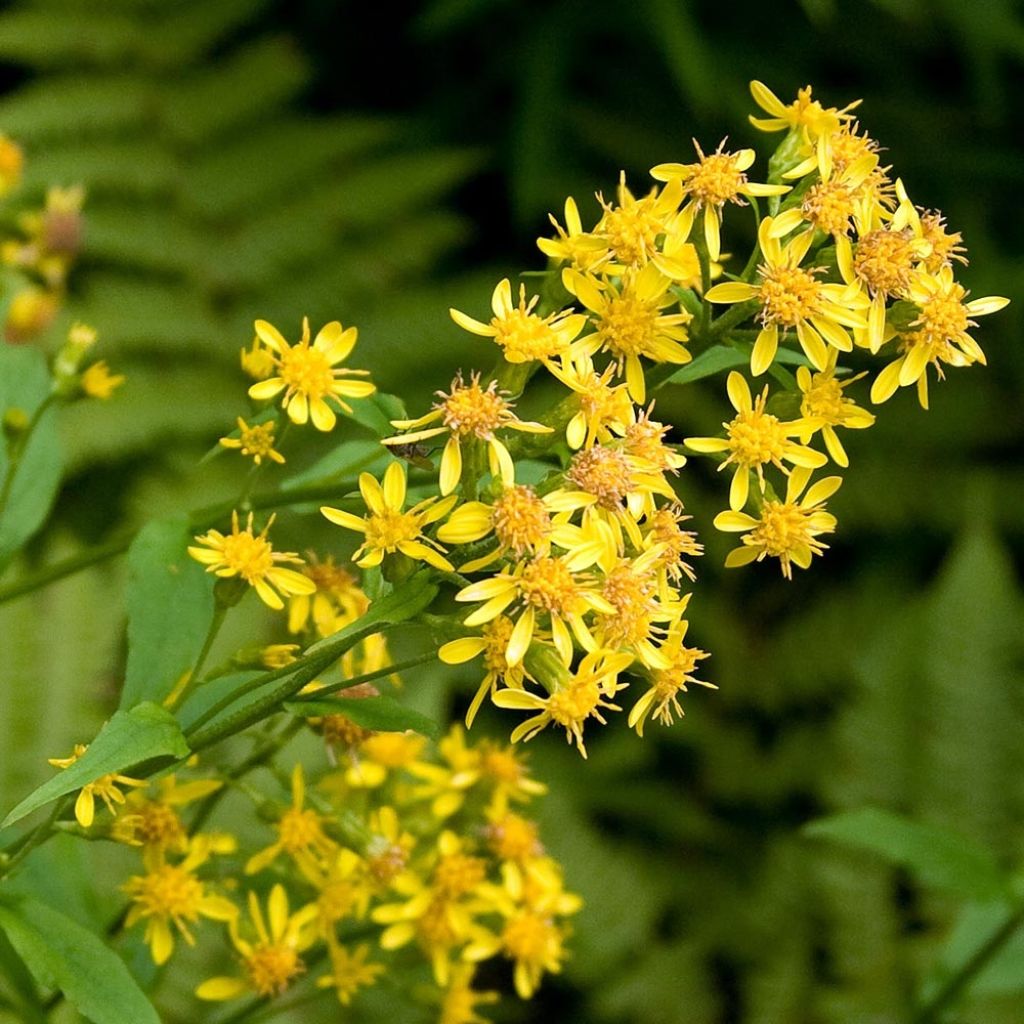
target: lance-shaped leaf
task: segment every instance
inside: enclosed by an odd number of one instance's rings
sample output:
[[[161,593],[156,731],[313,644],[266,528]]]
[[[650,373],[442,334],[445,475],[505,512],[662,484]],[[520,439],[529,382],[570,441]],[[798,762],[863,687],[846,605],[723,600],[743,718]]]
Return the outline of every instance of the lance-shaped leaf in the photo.
[[[803,830],[810,836],[832,840],[847,846],[869,851],[911,871],[922,884],[981,900],[997,899],[1009,892],[1009,882],[987,850],[956,834],[935,826],[918,822],[888,811],[872,808],[864,808],[838,814],[809,824]]]
[[[176,720],[164,709],[150,702],[146,702],[128,711],[118,711],[106,724],[81,757],[38,788],[14,808],[0,824],[0,828],[7,827],[43,805],[78,789],[106,774],[119,773],[145,762],[168,757],[179,759],[188,756],[190,752]]]
[[[97,1024],[160,1024],[158,1015],[129,972],[125,964],[97,935],[44,903],[23,897],[0,896],[0,928],[39,984],[45,988],[60,990],[85,1018]]]
[[[435,739],[440,733],[438,722],[386,695],[372,697],[362,698],[314,699],[290,701],[284,705],[286,710],[295,715],[305,717],[321,717],[333,715],[343,715],[361,727],[379,732],[399,732],[411,730]]]
[[[673,373],[669,379],[669,383],[676,384],[690,383],[732,369],[749,365],[753,345],[743,342],[737,342],[732,345],[716,345],[699,354],[690,362]],[[780,347],[775,357],[776,362],[797,365],[808,365],[808,361],[802,353]]]

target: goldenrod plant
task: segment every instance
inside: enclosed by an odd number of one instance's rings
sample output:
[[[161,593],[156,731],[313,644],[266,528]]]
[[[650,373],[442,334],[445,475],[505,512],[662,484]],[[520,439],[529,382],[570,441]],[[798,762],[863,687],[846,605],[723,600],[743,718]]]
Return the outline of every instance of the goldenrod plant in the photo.
[[[15,885],[39,850],[58,836],[118,844],[129,856],[108,940],[139,933],[154,967],[171,966],[195,943],[210,969],[193,994],[198,1001],[238,1001],[230,1022],[264,1019],[322,993],[348,1007],[381,990],[405,992],[444,1024],[478,1024],[499,994],[476,976],[504,961],[516,996],[528,1001],[571,954],[571,921],[581,908],[572,878],[587,865],[561,864],[547,852],[533,806],[559,779],[536,779],[527,752],[560,732],[581,758],[600,757],[601,730],[625,724],[641,743],[656,729],[679,728],[691,687],[715,689],[709,653],[690,629],[690,606],[701,600],[698,570],[710,529],[739,536],[724,565],[759,574],[768,560],[797,588],[794,569],[828,568],[826,539],[840,530],[842,472],[852,468],[842,434],[869,428],[897,389],[914,387],[922,407],[946,370],[985,362],[974,318],[999,311],[1006,298],[971,298],[954,277],[967,248],[940,214],[917,206],[848,107],[827,107],[804,88],[790,103],[753,81],[754,123],[772,148],[759,167],[755,150],[696,145],[693,159],[655,165],[650,184],[620,182],[587,223],[572,197],[540,246],[548,269],[494,285],[486,320],[452,308],[453,321],[478,339],[479,365],[450,368],[431,409],[407,410],[399,397],[379,393],[360,363],[359,330],[338,320],[288,325],[257,319],[241,343],[238,400],[208,456],[251,463],[239,492],[227,501],[148,524],[129,550],[127,661],[117,710],[95,736],[53,756],[54,776],[11,808],[2,824],[0,928],[37,983],[19,996],[36,1018],[64,997],[99,1024],[160,1019],[144,989],[158,974],[124,964],[105,942]],[[79,327],[51,361],[32,349],[35,370],[48,373],[48,393],[3,414],[13,425],[5,464],[0,529],[30,508],[37,528],[46,512],[18,482],[35,475],[42,408],[56,395],[115,396],[119,379],[100,362],[81,370],[87,329]],[[703,436],[676,439],[657,409],[659,390],[717,377],[735,415]],[[475,692],[462,722],[444,726],[412,707],[420,666],[473,664]],[[687,475],[701,459],[722,471],[721,510],[709,523],[689,515]],[[103,551],[46,567],[21,590],[67,575],[117,551]],[[752,250],[734,251],[733,218],[751,219]],[[325,434],[339,441],[310,465],[305,451]],[[479,735],[489,726],[509,732],[507,741]],[[101,995],[84,976],[106,978]]]

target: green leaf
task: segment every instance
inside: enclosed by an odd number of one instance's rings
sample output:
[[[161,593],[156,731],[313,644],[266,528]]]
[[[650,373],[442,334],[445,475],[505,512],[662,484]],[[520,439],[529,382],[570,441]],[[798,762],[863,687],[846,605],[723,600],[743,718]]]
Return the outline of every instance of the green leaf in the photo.
[[[380,437],[386,437],[394,435],[396,431],[390,420],[407,418],[405,406],[401,399],[394,395],[376,392],[366,398],[358,399],[345,399],[352,409],[351,418]]]
[[[697,356],[689,363],[682,367],[669,378],[668,383],[677,384],[688,383],[729,370],[749,365],[753,345],[745,342],[736,342],[729,345],[716,345]],[[800,366],[810,364],[803,353],[780,347],[776,355],[776,362]]]
[[[125,682],[119,707],[131,707],[147,699],[162,699],[194,664],[202,647],[214,612],[213,579],[186,551],[191,535],[186,517],[152,521],[138,534],[129,551],[128,610],[128,656]]]
[[[436,721],[388,696],[383,695],[378,697],[298,700],[286,702],[284,708],[291,713],[303,717],[319,717],[331,715],[343,715],[364,728],[384,732],[399,732],[411,730],[436,739],[440,734],[440,726]]]
[[[286,490],[314,485],[327,485],[333,482],[348,479],[363,471],[373,472],[377,463],[388,459],[387,449],[376,440],[354,440],[343,442],[332,449],[308,467],[285,480],[281,485],[282,490]]]
[[[839,814],[808,824],[804,830],[806,834],[877,854],[890,862],[907,868],[924,884],[957,894],[983,900],[996,898],[1008,892],[1009,882],[987,851],[956,834],[931,825],[915,822],[901,815],[875,808],[864,808]]]
[[[32,899],[0,897],[0,925],[12,945],[40,985],[60,990],[82,1015],[97,1024],[160,1024],[158,1015],[129,972],[123,961],[96,935],[51,907]]]
[[[79,759],[38,788],[14,808],[0,824],[0,828],[5,828],[46,804],[80,788],[106,774],[122,772],[149,760],[171,757],[179,759],[188,756],[190,752],[175,718],[156,704],[145,702],[129,710],[116,712]]]
[[[60,483],[61,461],[55,410],[52,406],[44,412],[35,426],[21,457],[5,504],[0,510],[0,567],[32,536],[46,518]],[[42,352],[34,348],[13,347],[0,342],[0,420],[8,410],[18,410],[30,419],[50,393],[50,375]],[[5,481],[11,465],[7,445],[0,438],[0,481]]]

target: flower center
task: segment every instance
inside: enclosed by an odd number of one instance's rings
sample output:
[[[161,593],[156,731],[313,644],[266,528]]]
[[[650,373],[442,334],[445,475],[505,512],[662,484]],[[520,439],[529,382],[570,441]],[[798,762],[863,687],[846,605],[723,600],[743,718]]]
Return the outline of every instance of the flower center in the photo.
[[[934,346],[959,338],[965,333],[969,325],[969,319],[967,311],[960,300],[964,290],[958,286],[954,286],[961,293],[939,293],[926,300],[920,307],[921,313],[914,325],[927,342]]]
[[[388,552],[394,552],[400,543],[413,540],[420,535],[420,527],[414,515],[389,510],[385,512],[371,515],[366,522],[366,542],[369,547],[382,549]]]
[[[289,388],[313,399],[321,399],[331,392],[334,381],[334,374],[327,357],[322,351],[308,345],[300,344],[288,348],[279,358],[279,374]]]
[[[742,466],[753,467],[770,462],[777,463],[781,460],[786,439],[781,422],[773,415],[762,412],[760,399],[757,405],[749,411],[739,413],[726,427],[731,451],[729,460]]]
[[[827,181],[819,182],[810,188],[803,199],[802,211],[806,219],[825,233],[833,235],[847,235],[850,229],[850,221],[854,212],[854,196],[849,186],[836,178]]]
[[[572,573],[561,560],[548,557],[541,557],[527,563],[520,578],[519,585],[520,593],[527,604],[553,612],[564,612],[574,603],[577,596],[577,585]]]
[[[507,647],[514,627],[512,621],[506,616],[499,616],[484,626],[482,633],[485,644],[483,655],[484,664],[488,672],[492,672],[500,676],[505,674],[508,669],[506,654]]]
[[[523,767],[512,751],[500,749],[489,749],[483,755],[481,766],[482,773],[493,780],[510,785],[518,784],[523,776]]]
[[[443,403],[444,415],[444,425],[453,432],[463,436],[473,435],[488,440],[509,416],[509,405],[496,390],[494,383],[484,391],[475,380],[470,386],[455,387]]]
[[[599,332],[605,344],[615,353],[624,356],[643,354],[649,347],[656,332],[659,313],[656,306],[642,301],[628,292],[610,299],[600,323]]]
[[[557,930],[551,919],[532,912],[527,911],[511,919],[503,930],[502,941],[505,952],[511,958],[529,963],[543,963],[547,960],[550,948],[559,941]]]
[[[808,547],[815,553],[820,553],[826,546],[813,538],[808,518],[814,513],[795,504],[771,500],[765,502],[760,523],[751,533],[751,539],[764,548],[768,555],[786,560],[797,548]]]
[[[773,267],[763,265],[760,270],[762,281],[759,288],[759,299],[762,305],[761,318],[764,325],[775,323],[788,327],[794,327],[803,320],[817,313],[821,295],[820,290],[821,286],[812,273],[801,268]]]
[[[493,853],[500,859],[508,861],[524,861],[531,857],[539,855],[542,849],[538,837],[538,830],[536,824],[514,814],[508,814],[499,821],[489,826],[487,830],[488,843]]]
[[[566,477],[589,494],[594,495],[602,508],[613,510],[621,507],[627,495],[633,488],[633,473],[625,454],[619,450],[597,446],[580,452],[574,456]]]
[[[292,980],[305,971],[305,966],[295,950],[289,946],[282,944],[265,944],[256,947],[251,954],[244,959],[244,968],[254,990],[261,996],[271,996],[280,994],[285,991]]]
[[[803,417],[820,419],[831,425],[841,424],[845,418],[846,408],[851,402],[843,396],[842,384],[833,377],[816,373],[808,390],[804,395],[801,404],[801,413]]]
[[[731,153],[714,153],[703,158],[687,183],[687,190],[700,203],[721,206],[727,201],[736,199],[741,188],[746,184],[747,178],[745,173],[737,169],[735,158]]]
[[[657,236],[665,231],[663,220],[653,209],[653,196],[616,208],[607,208],[598,227],[599,234],[603,235],[617,262],[629,266],[643,265],[654,252]]]
[[[486,878],[486,865],[482,859],[461,854],[452,854],[441,858],[434,871],[433,884],[439,895],[445,898],[454,899],[473,890]]]
[[[588,676],[574,680],[551,696],[547,704],[547,709],[553,720],[567,729],[575,731],[598,707],[601,700],[601,694],[596,677]]]
[[[333,746],[352,748],[357,747],[372,735],[372,731],[366,729],[358,725],[346,716],[338,714],[324,717],[321,723],[322,733],[326,742]]]
[[[263,536],[255,536],[247,530],[230,534],[224,538],[222,549],[222,558],[224,565],[249,583],[263,579],[274,566],[272,545]]]
[[[143,916],[160,916],[178,920],[197,921],[199,915],[198,906],[204,895],[203,885],[194,875],[179,866],[163,864],[145,876],[131,879],[126,887],[134,902],[140,906]]]
[[[542,318],[521,305],[519,309],[514,309],[504,317],[492,319],[491,324],[496,331],[495,341],[504,349],[507,358],[514,363],[559,356],[568,351],[569,343],[557,330],[551,318]]]
[[[873,293],[894,296],[902,295],[909,286],[915,252],[908,233],[883,229],[878,229],[865,235],[859,240],[854,257],[854,272],[868,287]]]
[[[258,424],[243,429],[240,433],[241,450],[243,454],[262,457],[267,456],[273,450],[274,436],[274,425],[271,421],[266,423]]]
[[[940,213],[933,211],[921,215],[922,236],[931,247],[931,251],[925,262],[926,269],[931,273],[936,273],[954,259],[966,264],[968,260],[963,256],[962,235],[958,232],[948,232],[943,218]]]
[[[148,801],[132,810],[138,819],[134,829],[145,845],[162,846],[178,845],[186,838],[186,833],[178,815],[172,808],[162,803]]]
[[[636,574],[628,564],[620,564],[607,576],[601,594],[616,609],[616,614],[605,619],[608,639],[612,646],[637,644],[649,638],[652,626],[651,614],[654,609],[653,597],[656,581],[652,576]]]
[[[669,428],[648,418],[644,415],[628,427],[624,439],[624,445],[629,454],[648,463],[661,470],[668,470],[672,468],[672,457],[675,453],[664,444],[664,436]]]
[[[534,550],[547,538],[551,525],[550,516],[547,509],[530,486],[518,485],[505,490],[494,503],[492,517],[495,533],[501,545],[520,554],[528,550]]]
[[[319,815],[313,810],[294,808],[289,808],[282,816],[278,824],[281,846],[289,853],[300,852],[323,844],[326,839],[322,827]]]
[[[369,842],[366,852],[366,867],[371,876],[378,882],[382,884],[388,883],[403,871],[406,867],[408,858],[406,850],[398,844],[392,842],[383,836],[375,836]]]
[[[331,921],[339,921],[348,916],[357,903],[357,893],[352,884],[343,880],[336,880],[330,882],[322,888],[317,899],[318,905],[324,917]]]

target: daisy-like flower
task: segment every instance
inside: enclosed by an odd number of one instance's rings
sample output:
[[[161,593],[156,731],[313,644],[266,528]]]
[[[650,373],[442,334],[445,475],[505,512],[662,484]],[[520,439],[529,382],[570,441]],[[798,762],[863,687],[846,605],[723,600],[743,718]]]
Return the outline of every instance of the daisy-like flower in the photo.
[[[255,465],[260,465],[265,457],[281,465],[285,462],[284,456],[274,448],[276,422],[270,420],[250,426],[242,417],[237,417],[237,424],[239,433],[238,437],[220,437],[219,444],[224,448],[239,451],[241,455],[252,458]]]
[[[496,435],[496,430],[507,429],[537,434],[552,432],[552,428],[539,423],[519,420],[513,412],[513,406],[493,381],[485,388],[480,388],[480,373],[474,373],[468,386],[459,374],[452,383],[450,393],[438,392],[441,401],[435,404],[433,411],[418,419],[392,421],[392,425],[399,429],[412,432],[382,440],[384,445],[405,445],[448,433],[440,464],[439,485],[442,497],[452,493],[458,485],[462,473],[463,461],[462,445],[475,439],[486,443],[491,476],[509,486],[514,484],[514,464],[506,447]],[[442,424],[436,427],[428,426],[438,421]]]
[[[570,448],[574,450],[610,440],[614,436],[622,436],[634,415],[626,383],[612,384],[617,372],[614,364],[607,366],[599,374],[595,369],[591,356],[578,351],[572,359],[560,366],[553,364],[548,369],[559,381],[574,393],[579,404],[579,410],[572,415],[566,427],[566,439]]]
[[[824,371],[813,373],[805,366],[798,367],[796,375],[798,386],[802,394],[801,414],[808,428],[799,436],[803,444],[807,444],[815,432],[820,429],[828,453],[836,464],[844,468],[849,465],[848,457],[836,432],[836,426],[848,429],[863,429],[871,426],[876,419],[872,414],[856,405],[853,400],[845,396],[844,390],[866,374],[859,374],[842,381],[835,377],[838,353],[834,349],[829,352],[829,361]]]
[[[764,490],[764,465],[771,464],[786,473],[784,462],[810,469],[823,466],[827,460],[825,455],[792,440],[806,432],[809,426],[803,419],[785,423],[765,410],[768,397],[768,387],[754,400],[743,375],[733,370],[726,381],[730,401],[737,414],[733,420],[723,424],[727,434],[726,438],[686,438],[685,443],[688,448],[701,453],[729,453],[718,467],[720,471],[731,465],[735,467],[730,489],[730,508],[737,512],[746,505],[749,495],[749,481],[751,469],[757,474],[760,490]]]
[[[485,739],[479,746],[481,784],[490,789],[489,806],[492,813],[499,816],[507,813],[510,803],[527,804],[535,797],[543,795],[548,791],[546,785],[530,776],[526,763],[526,758],[519,748]]]
[[[548,554],[552,543],[568,551],[584,541],[579,528],[570,524],[567,520],[572,513],[594,502],[593,496],[580,491],[553,490],[542,497],[529,485],[515,485],[504,489],[489,503],[477,501],[467,502],[455,509],[438,531],[438,537],[443,543],[460,545],[473,543],[493,535],[498,543],[495,550],[460,567],[465,572],[479,571],[505,555]]]
[[[232,923],[239,911],[229,899],[209,893],[206,884],[195,874],[214,851],[206,837],[196,837],[191,843],[187,855],[179,864],[169,863],[160,856],[147,864],[147,874],[131,876],[122,888],[131,900],[124,927],[129,928],[142,919],[146,921],[144,940],[149,947],[154,963],[159,966],[167,962],[175,948],[175,929],[190,946],[196,942],[189,928],[203,918]]]
[[[318,812],[305,806],[305,783],[302,765],[297,763],[293,770],[291,782],[292,806],[285,810],[275,825],[278,837],[273,844],[250,857],[245,867],[245,874],[251,875],[262,871],[283,854],[291,858],[307,878],[315,878],[322,872],[327,861],[334,856],[338,846],[324,831],[325,817]]]
[[[778,558],[783,575],[790,580],[793,565],[804,569],[808,568],[814,555],[821,555],[828,546],[817,538],[823,534],[835,532],[836,518],[825,510],[825,502],[841,487],[842,479],[837,476],[827,477],[817,481],[804,493],[811,476],[810,469],[801,467],[791,473],[788,481],[785,500],[765,499],[758,518],[735,510],[721,512],[714,520],[715,528],[725,532],[743,532],[742,546],[731,551],[726,558],[725,566],[731,568],[762,560],[767,556]]]
[[[830,176],[832,165],[832,139],[842,126],[854,120],[851,113],[862,101],[857,100],[840,109],[823,106],[819,101],[813,99],[811,85],[798,90],[797,98],[791,104],[784,104],[775,93],[759,81],[755,80],[750,83],[750,91],[755,102],[770,116],[766,118],[749,117],[750,123],[760,130],[767,132],[786,131],[800,131],[816,147],[816,163],[824,180]]]
[[[476,968],[474,964],[466,963],[458,963],[451,968],[448,984],[441,995],[438,1024],[489,1024],[488,1019],[481,1016],[477,1011],[478,1006],[498,1003],[500,998],[498,991],[478,990],[471,987]]]
[[[549,218],[557,233],[557,238],[537,238],[538,249],[551,259],[567,263],[582,271],[594,270],[609,259],[609,252],[606,243],[592,233],[583,231],[582,223],[575,200],[570,196],[565,200],[564,211],[565,227],[563,228],[554,215],[549,214]]]
[[[230,938],[242,961],[243,977],[215,977],[197,986],[196,996],[203,1000],[220,1001],[237,998],[248,992],[267,998],[282,994],[306,969],[301,955],[317,939],[316,930],[311,926],[319,913],[316,904],[309,904],[293,914],[290,910],[287,894],[283,886],[276,883],[268,897],[266,918],[261,909],[257,895],[251,891],[247,896],[252,939],[243,935],[235,918],[230,923]]]
[[[345,1006],[350,1005],[354,996],[364,988],[372,987],[387,970],[384,964],[369,962],[370,950],[368,944],[362,944],[351,951],[341,944],[335,941],[329,943],[329,951],[331,966],[330,973],[319,978],[316,983],[318,988],[335,988],[340,1003]]]
[[[263,381],[274,375],[275,365],[274,353],[262,343],[258,335],[256,335],[249,349],[244,348],[240,350],[240,364],[244,373],[255,381]]]
[[[143,847],[143,857],[153,855],[161,856],[170,851],[184,855],[189,849],[189,836],[178,809],[218,791],[224,783],[217,779],[197,779],[182,783],[173,774],[161,778],[153,784],[156,791],[153,795],[139,789],[128,794],[124,814],[118,817],[111,831],[115,839],[128,845]],[[219,837],[205,837],[214,853],[229,852],[234,838],[223,835]]]
[[[286,595],[312,594],[316,588],[312,580],[298,572],[284,567],[283,563],[302,565],[304,561],[294,552],[275,552],[267,536],[276,516],[271,516],[259,535],[253,533],[253,514],[249,512],[246,529],[240,530],[238,514],[235,510],[232,514],[232,532],[226,535],[213,529],[195,538],[199,546],[191,546],[187,549],[191,557],[207,567],[207,571],[221,578],[239,577],[254,588],[263,602],[274,610],[282,610],[284,603],[278,591]]]
[[[257,337],[273,354],[275,375],[250,386],[249,395],[259,401],[269,400],[284,392],[282,406],[295,424],[305,424],[310,418],[317,430],[331,431],[338,418],[328,399],[350,414],[352,409],[343,399],[367,397],[375,391],[375,386],[367,380],[355,380],[350,378],[367,375],[367,371],[342,369],[337,366],[348,357],[357,342],[357,328],[345,329],[335,320],[322,327],[311,344],[308,318],[304,318],[301,339],[294,345],[290,345],[275,326],[264,320],[257,320],[254,325]]]
[[[645,724],[652,717],[663,725],[673,725],[675,715],[682,717],[685,713],[679,701],[680,695],[687,692],[688,685],[692,684],[716,690],[716,685],[697,679],[693,674],[697,669],[698,662],[710,656],[707,652],[695,647],[686,647],[685,640],[689,625],[686,619],[680,619],[673,626],[659,651],[666,663],[665,667],[652,671],[649,688],[635,703],[629,714],[628,723],[642,737]]]
[[[693,566],[684,560],[689,557],[701,557],[704,553],[704,545],[698,542],[696,531],[683,529],[681,524],[693,518],[686,514],[681,502],[676,501],[658,509],[645,519],[644,526],[644,550],[656,549],[659,553],[656,564],[663,596],[671,584],[678,584],[684,575],[692,582],[697,578]]]
[[[502,279],[495,288],[491,302],[493,316],[489,323],[485,324],[454,308],[449,311],[453,320],[464,329],[479,336],[494,338],[508,363],[526,363],[536,360],[549,364],[554,359],[564,360],[570,355],[573,343],[586,324],[585,316],[566,310],[543,317],[533,311],[540,299],[536,295],[528,301],[524,285],[520,287],[518,304],[513,303],[511,284],[508,279]]]
[[[944,377],[941,365],[966,366],[975,362],[986,363],[984,352],[969,333],[969,329],[977,325],[972,317],[990,314],[999,311],[1009,303],[1009,299],[996,296],[984,297],[965,302],[967,291],[954,280],[952,268],[946,265],[935,276],[924,273],[917,275],[907,292],[907,298],[918,306],[919,314],[900,338],[900,355],[880,372],[871,388],[871,401],[877,404],[884,402],[900,387],[917,384],[920,403],[924,408],[928,408],[927,371],[929,365],[934,365],[940,380]]]
[[[506,659],[510,665],[520,664],[529,648],[537,627],[548,625],[553,642],[565,664],[571,661],[574,635],[585,650],[593,650],[597,646],[584,618],[591,610],[611,614],[615,611],[600,594],[595,579],[583,572],[597,561],[604,547],[603,542],[599,540],[581,546],[571,553],[560,557],[539,556],[520,562],[512,569],[467,586],[455,595],[458,602],[485,602],[464,620],[467,626],[483,625],[500,615],[515,602],[518,606],[514,626],[506,648]]]
[[[491,698],[496,706],[507,709],[534,712],[533,716],[518,725],[511,734],[511,742],[528,741],[552,723],[565,729],[568,743],[575,742],[583,758],[587,756],[583,736],[584,725],[591,717],[601,724],[607,724],[602,711],[620,711],[620,707],[607,699],[626,686],[618,680],[618,675],[633,662],[632,654],[603,650],[594,650],[584,656],[576,671],[551,692],[543,697],[525,689],[509,688],[499,689]]]
[[[321,507],[321,513],[332,523],[363,534],[365,539],[353,556],[355,563],[364,568],[380,565],[385,555],[400,553],[443,571],[453,571],[453,566],[443,555],[444,547],[423,535],[424,528],[445,517],[458,500],[455,495],[439,500],[435,497],[427,498],[403,512],[407,490],[405,470],[400,462],[393,462],[386,470],[381,484],[370,474],[364,473],[359,476],[359,489],[370,513],[362,518],[337,508]]]
[[[797,235],[784,246],[774,234],[774,219],[766,216],[759,227],[759,241],[764,261],[758,269],[759,283],[753,284],[737,281],[723,283],[710,288],[705,298],[714,303],[735,303],[755,300],[760,306],[759,318],[763,326],[754,344],[751,359],[751,369],[755,376],[764,373],[774,360],[778,346],[780,329],[795,329],[799,343],[810,362],[819,370],[824,370],[827,359],[827,344],[845,352],[852,349],[852,341],[845,328],[866,329],[865,311],[870,301],[856,286],[820,282],[816,268],[806,269],[800,266],[814,237],[809,231]]]
[[[117,815],[119,806],[126,804],[126,799],[120,787],[144,788],[149,784],[145,781],[136,779],[117,773],[106,773],[81,788],[75,804],[75,817],[81,827],[87,829],[93,824],[95,816],[95,797],[99,797],[113,816]],[[66,758],[49,758],[48,763],[54,767],[66,769],[79,760],[88,749],[87,745],[76,744],[72,754]]]
[[[80,387],[86,396],[108,401],[113,394],[127,379],[124,375],[111,373],[108,365],[103,359],[92,364],[85,370],[80,379]]]
[[[332,556],[322,559],[309,552],[309,557],[301,572],[311,579],[315,586],[315,593],[295,595],[289,602],[288,631],[293,634],[302,632],[311,620],[318,634],[327,637],[365,613],[370,603],[353,574],[345,568],[336,564]]]
[[[686,200],[674,229],[684,238],[689,237],[696,217],[703,208],[702,229],[709,256],[712,261],[718,260],[721,252],[720,233],[724,205],[728,202],[746,206],[744,197],[780,195],[789,191],[791,186],[749,182],[745,173],[752,165],[756,157],[754,149],[743,149],[733,153],[724,151],[725,139],[711,155],[705,155],[695,138],[693,142],[699,161],[693,164],[673,163],[661,163],[650,170],[651,176],[659,181],[681,180]]]
[[[563,285],[595,315],[594,330],[579,340],[578,348],[589,356],[604,350],[615,358],[620,374],[624,372],[630,396],[637,403],[645,402],[646,386],[641,357],[660,363],[684,364],[693,358],[684,345],[688,337],[686,326],[693,316],[684,310],[674,313],[661,312],[677,302],[670,289],[672,283],[652,261],[638,272],[625,272],[619,285],[609,279],[601,280],[568,268],[563,272]]]
[[[446,664],[463,664],[482,655],[485,673],[466,714],[465,722],[467,728],[471,728],[484,698],[495,691],[500,684],[520,688],[524,685],[525,669],[522,664],[509,664],[506,653],[515,622],[502,614],[484,624],[480,636],[467,636],[444,644],[438,651],[438,658]]]

